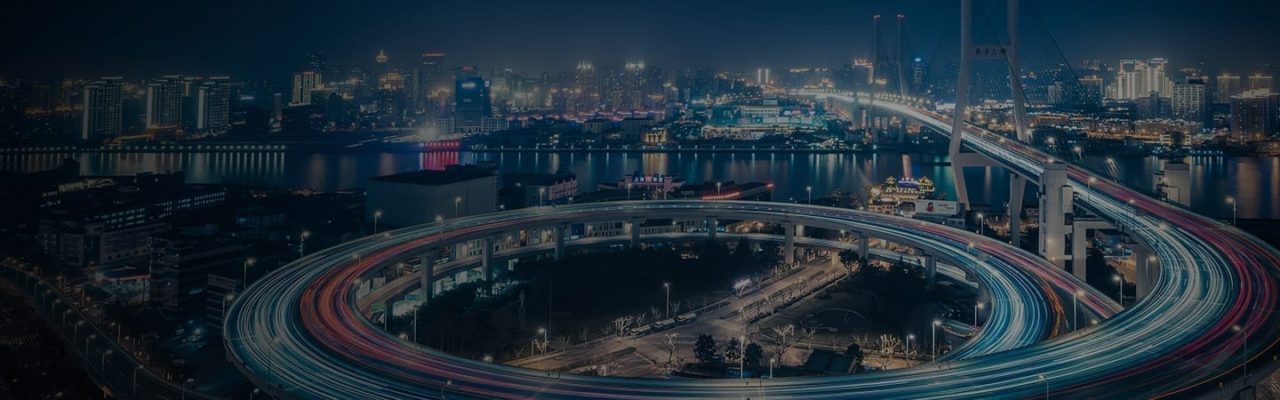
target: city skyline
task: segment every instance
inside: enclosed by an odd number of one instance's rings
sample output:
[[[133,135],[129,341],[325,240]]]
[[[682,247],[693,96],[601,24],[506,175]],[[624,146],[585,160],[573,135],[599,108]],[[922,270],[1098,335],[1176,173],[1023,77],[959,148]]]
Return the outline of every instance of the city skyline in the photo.
[[[871,49],[871,16],[905,14],[917,52],[928,58],[955,36],[950,0],[898,4],[887,1],[857,3],[812,1],[778,7],[766,2],[706,3],[679,6],[668,2],[597,4],[586,2],[546,5],[493,1],[480,4],[437,2],[395,8],[337,4],[305,6],[293,2],[256,5],[261,11],[233,3],[224,8],[184,5],[156,5],[122,15],[123,8],[87,4],[65,10],[50,10],[36,4],[8,15],[47,14],[60,16],[35,27],[29,18],[3,21],[15,32],[0,40],[0,49],[17,61],[0,70],[6,79],[48,79],[110,75],[156,76],[176,72],[203,75],[233,75],[253,80],[274,80],[305,65],[308,52],[328,52],[332,65],[350,68],[365,65],[382,49],[392,56],[392,63],[417,63],[423,51],[447,52],[453,65],[478,65],[484,70],[510,68],[535,72],[568,70],[584,59],[599,65],[621,64],[627,59],[640,59],[669,68],[705,68],[744,71],[759,67],[837,66],[865,56]],[[1027,2],[1024,19],[1039,22],[1053,35],[1073,66],[1080,59],[1118,60],[1124,58],[1166,57],[1183,66],[1203,63],[1212,69],[1248,73],[1280,61],[1258,38],[1275,37],[1280,31],[1266,22],[1280,15],[1280,7],[1265,2],[1243,1],[1209,5],[1199,1],[1108,3],[1094,0],[1068,3]],[[981,1],[977,10],[992,21],[1003,17],[999,5]],[[64,34],[46,35],[50,29]]]

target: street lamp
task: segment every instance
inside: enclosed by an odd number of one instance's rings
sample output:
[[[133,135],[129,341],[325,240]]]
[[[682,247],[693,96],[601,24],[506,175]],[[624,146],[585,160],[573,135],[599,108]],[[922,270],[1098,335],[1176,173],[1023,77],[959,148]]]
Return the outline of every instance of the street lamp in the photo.
[[[812,204],[812,186],[806,186],[806,190],[808,197],[808,204]]]
[[[739,371],[740,379],[745,379],[745,349],[746,347],[745,336],[740,336],[739,341],[740,347],[738,357],[740,361]]]
[[[223,298],[221,304],[221,316],[224,320],[226,317],[226,303],[234,299],[234,293],[227,293]]]
[[[666,293],[666,316],[668,319],[671,318],[670,295],[671,290],[671,286],[669,282],[662,283]]]
[[[1045,399],[1048,400],[1050,391],[1049,387],[1049,379],[1043,374],[1038,374],[1037,377],[1042,381],[1045,383]]]
[[[256,260],[252,257],[247,257],[243,263],[242,268],[242,289],[246,289],[248,285],[247,276],[247,268],[256,264]]]
[[[717,193],[717,197],[721,195],[721,189],[722,183],[720,182],[716,182]]]
[[[1227,197],[1226,202],[1231,205],[1232,209],[1232,224],[1233,226],[1237,225],[1237,218],[1238,214],[1237,203],[1234,197]]]
[[[1116,282],[1119,286],[1118,293],[1118,297],[1121,307],[1124,307],[1124,297],[1123,293],[1124,287],[1124,279],[1122,275],[1117,274],[1112,277],[1113,282]]]
[[[378,231],[378,224],[379,220],[382,215],[382,211],[380,210],[375,210],[373,214],[373,232],[375,235]]]
[[[455,197],[455,213],[454,218],[460,217],[459,216],[459,209],[462,198],[461,196],[457,196],[459,197]]]
[[[547,350],[549,346],[548,333],[547,329],[544,327],[540,327],[537,332],[543,336],[543,346],[542,352],[545,357]]]
[[[133,369],[131,390],[132,392],[132,398],[136,399],[138,398],[137,393],[137,375],[138,371],[144,368],[143,365],[138,365]]]
[[[1079,289],[1073,293],[1073,313],[1072,322],[1073,330],[1078,329],[1078,323],[1077,325],[1078,315],[1078,301],[1080,297],[1084,296],[1084,290]]]
[[[770,358],[770,363],[769,378],[772,379],[774,378],[774,371],[773,373],[774,366],[776,362],[776,358]]]
[[[113,354],[113,350],[108,350],[104,352],[103,352],[100,358],[100,372],[104,374],[104,378],[105,376],[105,361],[107,356]]]
[[[1247,334],[1242,334],[1241,336],[1243,340],[1242,345],[1242,370],[1247,383],[1248,372],[1247,367],[1248,358],[1247,347],[1247,341],[1248,337]],[[1233,325],[1232,328],[1233,332],[1237,333],[1241,333],[1244,331],[1240,325]]]
[[[975,302],[974,322],[974,326],[977,327],[978,325],[979,312],[983,309],[985,305],[981,302],[977,302],[976,304]]]
[[[941,325],[941,321],[937,319],[934,319],[932,325],[931,349],[932,355],[932,361],[936,362],[937,351],[936,332],[937,328]]]
[[[980,235],[984,235],[985,222],[983,213],[977,213],[977,217],[979,225],[979,233]]]
[[[185,400],[186,391],[188,385],[194,383],[194,379],[192,378],[188,378],[182,383],[181,387],[182,386],[181,398]]]
[[[905,350],[908,361],[908,365],[910,365],[911,349],[911,345],[915,338],[914,334],[908,334],[907,337],[906,349]]]
[[[303,230],[300,235],[299,246],[299,256],[301,257],[305,255],[305,240],[310,236],[310,232],[306,230]]]

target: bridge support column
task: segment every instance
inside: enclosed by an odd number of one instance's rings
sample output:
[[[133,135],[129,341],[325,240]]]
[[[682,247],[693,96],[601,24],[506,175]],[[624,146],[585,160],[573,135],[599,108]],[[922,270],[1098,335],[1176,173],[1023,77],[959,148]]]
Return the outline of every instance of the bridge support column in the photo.
[[[1072,269],[1073,275],[1083,281],[1087,282],[1087,248],[1088,228],[1079,222],[1072,225],[1071,251]]]
[[[869,261],[869,246],[870,236],[864,233],[865,234],[859,234],[859,255],[865,262]]]
[[[423,297],[424,303],[430,301],[434,296],[434,268],[435,258],[438,249],[430,249],[420,257],[420,285],[423,291]],[[388,313],[391,311],[388,308]]]
[[[936,258],[931,255],[923,255],[923,261],[926,271],[926,286],[932,288],[936,282],[937,268]]]
[[[483,278],[482,279],[486,281],[490,281],[494,278],[492,267],[493,269],[493,253],[495,242],[494,237],[485,237],[482,241],[483,248],[482,252],[481,273]]]
[[[1007,211],[1009,215],[1010,239],[1010,244],[1016,247],[1021,247],[1021,218],[1026,185],[1026,179],[1009,171],[1010,177],[1010,190]]]
[[[788,222],[784,224],[784,263],[788,265],[793,264],[795,260],[794,255],[794,239],[796,231],[796,225],[795,225]]]
[[[629,232],[630,238],[630,244],[632,248],[639,248],[640,244],[640,227],[644,221],[643,219],[635,219],[631,221],[626,223],[626,227]]]
[[[560,260],[563,256],[564,251],[565,229],[565,225],[558,225],[553,228],[554,252],[554,260]]]
[[[1052,263],[1060,267],[1065,266],[1066,230],[1065,220],[1072,209],[1072,189],[1067,182],[1066,165],[1059,163],[1045,164],[1040,181],[1040,200],[1039,249],[1041,255]]]
[[[708,240],[713,241],[716,239],[717,232],[718,228],[718,219],[714,217],[710,217],[706,219],[706,228],[708,232]]]

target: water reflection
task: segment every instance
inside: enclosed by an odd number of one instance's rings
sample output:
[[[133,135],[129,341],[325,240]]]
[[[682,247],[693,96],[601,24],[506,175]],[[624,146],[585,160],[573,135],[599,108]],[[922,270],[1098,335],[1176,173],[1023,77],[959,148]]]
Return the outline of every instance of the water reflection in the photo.
[[[691,182],[716,181],[759,181],[775,183],[777,201],[804,197],[806,186],[812,186],[815,194],[841,190],[861,193],[864,187],[891,176],[930,177],[947,198],[955,199],[953,177],[945,156],[886,152],[855,154],[740,153],[658,153],[638,154],[618,152],[573,153],[403,153],[325,154],[268,152],[259,153],[86,153],[10,154],[0,155],[0,169],[34,172],[56,168],[65,157],[79,160],[82,175],[111,175],[150,172],[183,171],[191,183],[234,183],[279,187],[307,187],[324,191],[359,188],[368,177],[422,169],[442,169],[445,165],[493,161],[505,172],[554,172],[565,169],[578,175],[582,188],[594,188],[597,183],[611,182],[636,171],[648,174],[679,174]],[[1280,218],[1280,157],[1191,157],[1192,208],[1201,213],[1221,218],[1230,216],[1230,208],[1225,202],[1226,195],[1237,197],[1241,218]],[[1084,156],[1086,165],[1148,191],[1162,161],[1153,157],[1116,158],[1111,162],[1101,157]],[[1008,196],[1008,174],[1000,168],[970,168],[966,172],[973,202],[1002,207]]]

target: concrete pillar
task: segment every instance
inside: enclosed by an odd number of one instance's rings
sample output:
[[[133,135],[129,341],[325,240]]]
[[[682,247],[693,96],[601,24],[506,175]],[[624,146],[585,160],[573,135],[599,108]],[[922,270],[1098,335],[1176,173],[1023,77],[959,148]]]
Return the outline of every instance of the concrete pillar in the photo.
[[[1026,179],[1009,171],[1010,175],[1010,188],[1008,208],[1010,232],[1010,243],[1016,247],[1021,247],[1020,225],[1026,185]]]
[[[784,246],[784,263],[789,265],[794,263],[795,260],[794,255],[794,238],[796,229],[796,225],[784,221],[784,232],[785,230],[784,239],[785,237]]]
[[[1054,264],[1060,267],[1065,266],[1066,232],[1066,218],[1072,209],[1072,188],[1068,184],[1065,164],[1057,163],[1045,164],[1040,181],[1040,207],[1039,244],[1040,254]]]
[[[630,243],[631,247],[635,248],[639,248],[641,242],[640,239],[640,227],[644,221],[640,219],[637,219],[630,222],[625,223],[630,235]]]
[[[424,302],[430,301],[434,296],[434,288],[433,284],[434,280],[434,266],[436,250],[432,249],[420,256],[420,285],[423,290],[423,294]],[[389,307],[387,312],[390,312]]]
[[[714,217],[710,217],[706,219],[706,225],[708,233],[708,239],[712,241],[716,240],[716,236],[718,228],[718,219]]]
[[[1135,282],[1137,298],[1144,298],[1150,294],[1159,277],[1160,271],[1159,261],[1150,249],[1143,245],[1137,244],[1133,244],[1132,249],[1135,264],[1136,274],[1137,276]]]
[[[565,226],[564,225],[558,225],[553,228],[554,252],[554,259],[559,261],[562,257],[564,252]]]
[[[931,255],[923,255],[923,264],[925,268],[926,272],[927,284],[928,287],[933,287],[936,282],[937,267],[936,258]]]
[[[483,248],[482,253],[481,273],[484,280],[486,281],[490,281],[494,278],[492,267],[493,269],[493,253],[495,242],[493,237],[485,237],[482,241]]]
[[[870,236],[863,234],[859,234],[859,249],[860,257],[864,260],[869,260],[869,244]]]
[[[1073,275],[1083,281],[1087,282],[1087,268],[1086,264],[1087,258],[1087,249],[1088,227],[1081,223],[1072,224],[1071,253],[1071,257],[1073,269]]]

